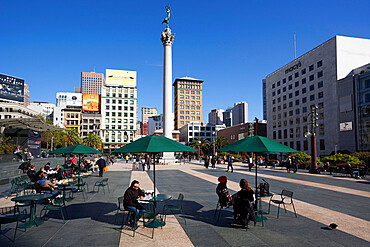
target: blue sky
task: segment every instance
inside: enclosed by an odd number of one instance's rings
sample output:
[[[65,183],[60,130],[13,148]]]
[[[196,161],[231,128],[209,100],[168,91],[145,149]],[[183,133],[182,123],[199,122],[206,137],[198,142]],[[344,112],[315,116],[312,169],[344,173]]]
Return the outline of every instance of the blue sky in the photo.
[[[216,108],[224,109],[239,101],[246,101],[249,105],[249,121],[255,117],[262,118],[262,92],[261,81],[265,76],[294,59],[293,33],[297,34],[297,56],[301,55],[336,35],[343,35],[370,38],[370,0],[306,1],[175,1],[95,1],[10,1],[0,0],[1,11],[0,18],[1,35],[0,42],[0,72],[22,78],[30,85],[31,101],[46,101],[55,103],[55,96],[58,91],[73,91],[74,87],[80,87],[80,72],[85,71],[94,71],[105,73],[106,68],[134,70],[138,71],[138,95],[139,109],[143,106],[157,107],[162,113],[163,51],[160,36],[166,24],[160,24],[166,15],[164,6],[170,2],[173,13],[170,23],[171,30],[176,33],[173,49],[173,79],[187,75],[204,80],[203,95],[203,121],[207,121],[209,110]]]

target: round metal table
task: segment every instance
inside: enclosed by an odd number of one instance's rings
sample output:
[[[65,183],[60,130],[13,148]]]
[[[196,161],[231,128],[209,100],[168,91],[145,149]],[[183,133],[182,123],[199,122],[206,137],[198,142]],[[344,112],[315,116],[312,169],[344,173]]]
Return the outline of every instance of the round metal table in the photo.
[[[154,214],[155,216],[153,220],[144,224],[144,226],[151,228],[155,228],[162,227],[165,225],[165,222],[157,220],[157,216],[156,218],[157,212],[157,202],[164,202],[169,200],[173,198],[172,197],[171,195],[163,194],[159,194],[155,196],[155,197],[148,200],[140,200],[142,201],[146,201],[150,203],[153,203],[154,207]]]

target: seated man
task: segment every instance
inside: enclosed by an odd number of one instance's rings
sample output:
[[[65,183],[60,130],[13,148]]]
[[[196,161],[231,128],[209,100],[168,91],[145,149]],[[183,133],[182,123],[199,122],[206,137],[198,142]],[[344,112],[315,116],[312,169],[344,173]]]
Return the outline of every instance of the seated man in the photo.
[[[31,165],[30,169],[27,171],[27,174],[31,182],[36,182],[37,180],[36,172],[35,169],[35,165]]]
[[[144,212],[146,212],[144,208],[139,204],[138,199],[140,198],[141,200],[145,196],[144,192],[140,189],[140,185],[138,181],[134,180],[133,180],[129,188],[125,191],[124,195],[124,199],[123,203],[125,210],[127,210],[136,214],[136,220],[138,220]]]
[[[63,179],[63,176],[62,171],[59,165],[57,165],[55,169],[55,170],[57,173],[55,176],[55,177],[58,181]]]
[[[39,180],[42,173],[44,173],[45,170],[44,167],[41,167],[39,171],[37,172],[36,173],[36,180]]]
[[[250,186],[249,185],[248,181],[244,179],[241,179],[239,184],[241,189],[240,191],[233,195],[234,203],[233,205],[234,209],[234,223],[239,224],[245,226],[249,223],[248,222],[250,219],[254,221],[254,224],[256,224],[256,218],[253,206],[254,200],[254,193]]]
[[[45,171],[49,171],[50,169],[50,163],[49,162],[45,164],[47,165],[44,166]]]
[[[46,173],[42,173],[39,180],[36,183],[36,188],[37,188],[42,192],[51,192],[53,194],[57,193],[58,191],[55,189],[56,183],[54,183],[47,179],[47,175]]]
[[[219,198],[219,202],[222,207],[229,207],[231,204],[232,206],[232,198],[229,193],[228,189],[226,185],[227,181],[227,177],[225,176],[220,176],[218,179],[219,183],[216,189],[216,192]]]

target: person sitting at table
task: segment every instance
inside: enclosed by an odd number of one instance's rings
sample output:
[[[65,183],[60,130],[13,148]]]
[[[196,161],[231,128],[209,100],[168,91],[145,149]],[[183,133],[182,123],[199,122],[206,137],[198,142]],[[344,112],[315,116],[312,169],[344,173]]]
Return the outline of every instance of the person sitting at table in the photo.
[[[145,195],[143,191],[140,189],[140,185],[138,181],[134,179],[131,183],[130,187],[125,191],[124,195],[124,199],[123,203],[125,210],[127,210],[136,214],[136,220],[138,220],[144,212],[146,212],[144,208],[139,204],[138,199],[143,199]]]
[[[232,198],[229,193],[226,183],[227,183],[227,177],[225,176],[220,176],[218,179],[219,183],[216,189],[216,192],[219,198],[219,202],[222,207],[229,207],[231,204],[232,206]]]
[[[44,173],[45,170],[44,167],[41,167],[37,173],[36,171],[36,180],[40,180],[39,179],[42,173]]]
[[[246,226],[247,225],[249,220],[252,219],[256,224],[256,219],[254,209],[254,193],[247,180],[245,179],[241,179],[239,184],[241,189],[240,191],[233,195],[234,221],[235,224],[240,224],[244,226]]]
[[[56,173],[55,177],[58,181],[63,179],[63,176],[62,171],[59,165],[57,165],[55,169]]]
[[[44,166],[45,171],[49,171],[50,169],[50,163],[49,162],[45,164],[47,165]]]
[[[36,182],[37,180],[36,172],[35,169],[35,165],[31,165],[30,169],[27,171],[27,174],[29,178],[31,181],[32,182]]]
[[[47,179],[47,175],[46,173],[42,173],[40,176],[40,181],[39,179],[36,183],[36,188],[37,188],[42,192],[51,192],[53,194],[57,193],[58,191],[55,189],[56,183],[54,183]]]

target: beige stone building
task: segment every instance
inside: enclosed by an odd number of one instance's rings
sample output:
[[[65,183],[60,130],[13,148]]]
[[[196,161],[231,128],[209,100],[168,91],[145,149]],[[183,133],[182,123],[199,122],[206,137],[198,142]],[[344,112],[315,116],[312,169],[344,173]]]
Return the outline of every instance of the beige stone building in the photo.
[[[68,108],[64,109],[64,124],[65,128],[72,129],[77,129],[80,133],[81,115],[81,109],[77,108]]]
[[[179,130],[183,126],[191,122],[202,122],[202,86],[203,80],[196,79],[188,77],[177,78],[173,84],[174,88],[174,93],[175,97],[174,102],[174,118],[175,130]]]

